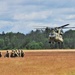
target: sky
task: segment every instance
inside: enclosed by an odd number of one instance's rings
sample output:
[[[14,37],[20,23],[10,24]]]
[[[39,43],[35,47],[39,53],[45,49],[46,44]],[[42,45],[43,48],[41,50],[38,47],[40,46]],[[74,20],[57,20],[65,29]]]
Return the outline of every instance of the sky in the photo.
[[[47,26],[51,27],[60,26],[66,24],[71,24],[68,26],[72,27],[75,26],[75,0],[0,0],[0,33],[4,32],[2,31],[7,32],[20,32],[26,34],[28,33],[32,30],[34,30],[34,27],[41,26]]]

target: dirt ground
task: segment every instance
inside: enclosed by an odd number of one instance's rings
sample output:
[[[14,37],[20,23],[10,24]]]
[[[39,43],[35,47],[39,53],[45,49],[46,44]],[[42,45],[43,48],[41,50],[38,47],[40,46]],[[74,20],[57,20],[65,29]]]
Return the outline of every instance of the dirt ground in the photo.
[[[32,51],[28,50],[30,51],[25,51],[25,55],[24,58],[19,57],[15,58],[5,58],[3,57],[5,53],[5,51],[2,52],[3,54],[2,58],[0,58],[0,75],[75,75],[75,50],[67,50],[69,51],[65,50],[66,51],[60,50],[53,50],[55,51],[51,50],[42,50],[44,51],[40,50],[39,51],[35,50],[36,51],[30,50]]]

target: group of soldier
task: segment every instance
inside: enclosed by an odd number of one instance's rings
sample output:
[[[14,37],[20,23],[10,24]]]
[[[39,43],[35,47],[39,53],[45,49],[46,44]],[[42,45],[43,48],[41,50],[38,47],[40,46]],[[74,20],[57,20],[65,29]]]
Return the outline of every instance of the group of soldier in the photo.
[[[24,53],[23,50],[13,50],[10,52],[7,50],[4,56],[5,57],[10,58],[8,57],[13,57],[11,58],[16,57],[24,57]],[[0,51],[0,57],[2,57],[2,53]]]

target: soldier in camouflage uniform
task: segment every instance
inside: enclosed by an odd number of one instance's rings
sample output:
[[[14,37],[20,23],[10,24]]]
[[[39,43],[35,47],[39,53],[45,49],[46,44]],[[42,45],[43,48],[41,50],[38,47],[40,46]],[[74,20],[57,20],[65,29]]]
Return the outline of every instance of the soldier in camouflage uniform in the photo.
[[[19,49],[18,52],[18,56],[21,57],[21,53]]]
[[[19,56],[17,50],[14,52],[15,57],[18,57]]]
[[[2,57],[2,53],[0,51],[0,57]]]
[[[24,57],[24,53],[21,49],[21,57]]]
[[[9,59],[9,52],[7,51],[4,57],[8,57]]]
[[[15,57],[14,52],[14,51],[13,49],[10,55],[10,57]]]

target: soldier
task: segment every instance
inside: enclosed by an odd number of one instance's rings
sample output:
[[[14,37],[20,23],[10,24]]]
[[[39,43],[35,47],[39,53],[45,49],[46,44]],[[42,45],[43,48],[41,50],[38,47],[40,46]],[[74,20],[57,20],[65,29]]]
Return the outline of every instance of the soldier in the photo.
[[[18,51],[18,55],[20,58],[21,54],[20,50],[18,50]]]
[[[10,58],[9,57],[9,52],[7,51],[4,57]]]
[[[2,57],[2,53],[0,51],[0,57]]]
[[[15,57],[18,57],[19,56],[17,50],[14,52]]]
[[[21,49],[21,57],[24,57],[24,53]]]
[[[10,55],[10,57],[14,57],[14,51],[13,49]]]

